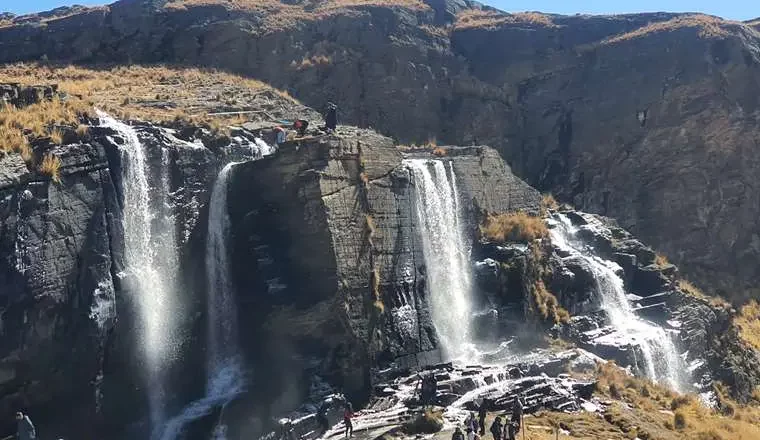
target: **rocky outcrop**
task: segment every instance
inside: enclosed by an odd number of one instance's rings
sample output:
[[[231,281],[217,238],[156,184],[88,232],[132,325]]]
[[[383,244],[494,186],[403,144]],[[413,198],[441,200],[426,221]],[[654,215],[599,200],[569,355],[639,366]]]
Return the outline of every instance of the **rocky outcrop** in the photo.
[[[760,34],[752,25],[722,22],[710,17],[659,13],[608,17],[503,15],[490,10],[478,17],[479,5],[473,2],[429,1],[425,7],[391,7],[374,5],[333,7],[327,13],[308,12],[295,3],[287,13],[212,4],[202,7],[164,6],[164,2],[119,1],[110,7],[69,12],[62,18],[40,18],[0,29],[1,61],[60,59],[79,62],[107,61],[166,62],[212,66],[253,75],[286,90],[318,109],[329,99],[339,103],[343,119],[360,126],[370,126],[404,141],[424,142],[432,138],[455,144],[486,143],[499,149],[520,176],[542,190],[551,191],[582,209],[610,216],[669,256],[692,280],[731,296],[737,290],[751,295],[757,282],[758,232],[754,221],[760,210],[754,198],[753,177],[757,170],[758,67],[760,63]]]
[[[440,361],[438,341],[428,312],[424,262],[416,216],[413,177],[391,140],[369,131],[341,128],[337,135],[284,144],[274,157],[237,165],[230,190],[232,231],[236,245],[233,254],[236,284],[243,287],[241,316],[246,316],[251,342],[247,344],[248,356],[262,379],[257,385],[259,403],[258,414],[274,416],[302,404],[317,375],[357,402],[365,401],[372,386],[371,369],[375,366],[416,367]],[[453,163],[469,223],[476,225],[481,211],[506,212],[522,209],[538,210],[540,195],[513,175],[494,151],[484,147],[461,149],[450,147],[451,154],[441,160]]]

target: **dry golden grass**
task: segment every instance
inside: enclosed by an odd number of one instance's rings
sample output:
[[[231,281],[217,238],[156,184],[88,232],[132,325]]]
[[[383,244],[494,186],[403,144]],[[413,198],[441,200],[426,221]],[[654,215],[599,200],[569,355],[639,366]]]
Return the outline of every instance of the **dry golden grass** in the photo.
[[[718,38],[730,35],[727,27],[731,25],[737,25],[740,23],[725,20],[720,18],[701,14],[694,14],[677,17],[666,21],[651,23],[648,25],[627,33],[621,34],[604,40],[601,45],[609,45],[638,38],[655,33],[666,32],[671,32],[685,28],[694,28],[698,30],[698,35],[702,38]]]
[[[539,280],[532,289],[532,300],[537,311],[544,320],[553,323],[567,323],[570,318],[569,312],[560,305],[557,299],[546,287],[543,281]]]
[[[740,308],[739,312],[734,319],[734,324],[739,331],[739,336],[750,345],[754,348],[760,350],[760,305],[756,300],[752,299],[746,304]]]
[[[39,138],[49,137],[50,141],[57,144],[61,144],[63,140],[61,128],[68,127],[73,129],[78,126],[83,119],[89,117],[92,112],[92,107],[82,100],[75,98],[64,101],[57,97],[50,101],[44,101],[21,108],[10,106],[0,109],[0,150],[7,152],[16,152],[22,155],[25,161],[29,164],[33,161],[30,142]]]
[[[545,27],[558,27],[552,20],[550,16],[535,12],[527,12],[511,14],[492,10],[486,10],[470,9],[461,12],[457,15],[454,30],[460,30],[478,28],[495,29],[505,25],[529,25]]]
[[[696,286],[687,280],[683,279],[678,279],[678,288],[683,292],[689,295],[694,297],[708,302],[712,305],[716,307],[724,308],[730,306],[730,304],[720,297],[708,295]]]
[[[555,211],[559,209],[559,204],[552,194],[548,193],[542,195],[541,208],[543,214],[545,215],[548,210],[553,210]]]
[[[660,253],[657,253],[655,257],[654,263],[656,266],[663,267],[670,265],[670,263],[666,256]]]
[[[207,116],[209,112],[221,107],[237,107],[246,108],[258,93],[270,91],[284,100],[297,103],[292,97],[259,81],[210,69],[184,68],[175,68],[164,66],[123,66],[111,68],[92,68],[73,66],[58,66],[39,64],[11,64],[0,66],[0,82],[15,82],[23,84],[59,84],[59,90],[74,97],[74,101],[99,108],[121,118],[128,119],[137,118],[156,122],[180,120],[207,126],[213,130],[222,130],[231,125],[239,124],[247,120],[246,116],[237,115]]]
[[[41,165],[40,163],[39,171],[44,174],[50,176],[52,181],[56,183],[60,183],[60,170],[61,162],[59,158],[51,154],[46,154],[43,159]]]
[[[428,10],[429,6],[419,0],[332,0],[321,2],[307,2],[296,4],[288,4],[275,0],[170,0],[165,7],[170,10],[181,10],[199,7],[215,6],[240,12],[245,12],[263,15],[267,17],[262,24],[262,29],[265,33],[285,30],[299,25],[305,22],[314,21],[348,13],[360,8],[377,6],[406,8],[415,11]]]
[[[489,214],[483,223],[480,227],[480,235],[491,241],[500,242],[506,242],[510,241],[519,242],[528,242],[548,236],[548,229],[545,222],[542,218],[529,215],[523,212],[519,212],[511,214],[499,214],[495,215]]]

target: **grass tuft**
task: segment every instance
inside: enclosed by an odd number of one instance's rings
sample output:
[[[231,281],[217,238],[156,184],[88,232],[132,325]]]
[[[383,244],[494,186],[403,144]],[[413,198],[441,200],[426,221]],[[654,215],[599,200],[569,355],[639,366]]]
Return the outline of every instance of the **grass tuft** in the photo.
[[[51,154],[46,154],[43,159],[42,163],[40,164],[39,171],[44,174],[50,176],[52,181],[57,184],[60,183],[60,170],[61,162],[59,158]]]
[[[491,241],[502,243],[507,242],[529,242],[541,238],[547,237],[549,232],[545,222],[542,218],[529,215],[523,212],[519,212],[511,214],[504,214],[488,215],[483,223],[480,227],[480,232],[481,236]]]

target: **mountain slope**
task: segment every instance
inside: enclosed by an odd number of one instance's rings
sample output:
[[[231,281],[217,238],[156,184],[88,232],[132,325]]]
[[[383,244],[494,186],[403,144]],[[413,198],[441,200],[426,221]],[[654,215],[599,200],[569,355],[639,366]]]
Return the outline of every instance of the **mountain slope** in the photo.
[[[603,17],[506,14],[466,1],[400,1],[269,2],[197,0],[153,1],[122,0],[107,8],[80,10],[60,18],[16,19],[0,31],[0,61],[51,59],[79,62],[164,62],[217,67],[253,76],[287,90],[308,105],[319,109],[328,99],[339,103],[343,121],[375,128],[404,142],[424,142],[433,138],[450,143],[485,143],[497,147],[521,177],[585,210],[612,216],[680,264],[689,278],[731,298],[757,294],[754,287],[760,279],[760,231],[755,221],[760,212],[755,177],[759,164],[760,34],[752,24],[726,21],[703,15],[647,14]]]

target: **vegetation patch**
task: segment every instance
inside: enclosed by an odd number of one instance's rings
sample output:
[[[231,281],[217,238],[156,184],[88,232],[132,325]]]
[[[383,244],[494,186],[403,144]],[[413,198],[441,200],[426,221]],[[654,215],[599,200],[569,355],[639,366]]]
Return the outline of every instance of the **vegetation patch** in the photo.
[[[39,169],[40,172],[46,175],[50,176],[52,181],[57,184],[60,183],[60,170],[61,162],[59,158],[51,154],[46,154],[41,163]]]
[[[149,66],[108,66],[86,67],[66,65],[21,63],[0,66],[0,82],[17,83],[26,85],[57,84],[60,91],[68,95],[64,105],[91,110],[93,106],[122,119],[140,119],[159,123],[180,121],[189,124],[206,127],[215,132],[223,132],[231,125],[239,125],[248,120],[248,115],[235,114],[209,115],[223,109],[247,109],[258,95],[269,96],[298,105],[297,101],[284,92],[275,89],[259,81],[210,69],[180,68],[159,65]],[[22,112],[35,110],[25,107]]]
[[[31,143],[43,138],[48,138],[52,143],[61,144],[63,140],[62,129],[69,128],[74,131],[85,118],[89,118],[92,114],[92,107],[84,101],[76,98],[64,100],[56,97],[52,100],[39,102],[22,108],[7,106],[0,108],[0,151],[8,153],[19,153],[29,166],[35,161],[31,148]]]
[[[491,241],[500,243],[511,242],[522,242],[526,243],[537,239],[547,237],[549,233],[546,223],[542,218],[530,215],[521,211],[520,212],[509,214],[489,214],[481,225],[480,230],[481,236]]]
[[[468,9],[458,14],[456,20],[454,27],[455,30],[475,29],[495,29],[507,25],[528,25],[544,27],[558,27],[552,20],[550,16],[545,14],[534,12],[526,12],[510,14],[495,10]]]
[[[757,350],[760,350],[760,305],[756,300],[752,299],[746,304],[740,308],[738,313],[734,318],[734,325],[738,328],[739,337]]]
[[[544,320],[553,323],[567,323],[570,318],[569,312],[560,305],[555,295],[550,292],[546,287],[544,281],[540,280],[535,283],[531,290],[532,294],[532,300],[537,311]]]
[[[542,195],[541,207],[542,215],[546,215],[549,210],[556,211],[561,207],[553,195],[549,193],[546,193]]]
[[[717,17],[701,14],[694,14],[676,17],[670,20],[651,23],[638,29],[609,38],[601,42],[601,45],[609,45],[631,40],[658,33],[667,32],[671,32],[687,28],[698,29],[698,35],[702,38],[722,38],[729,35],[729,26],[736,26],[740,23],[725,20]]]

